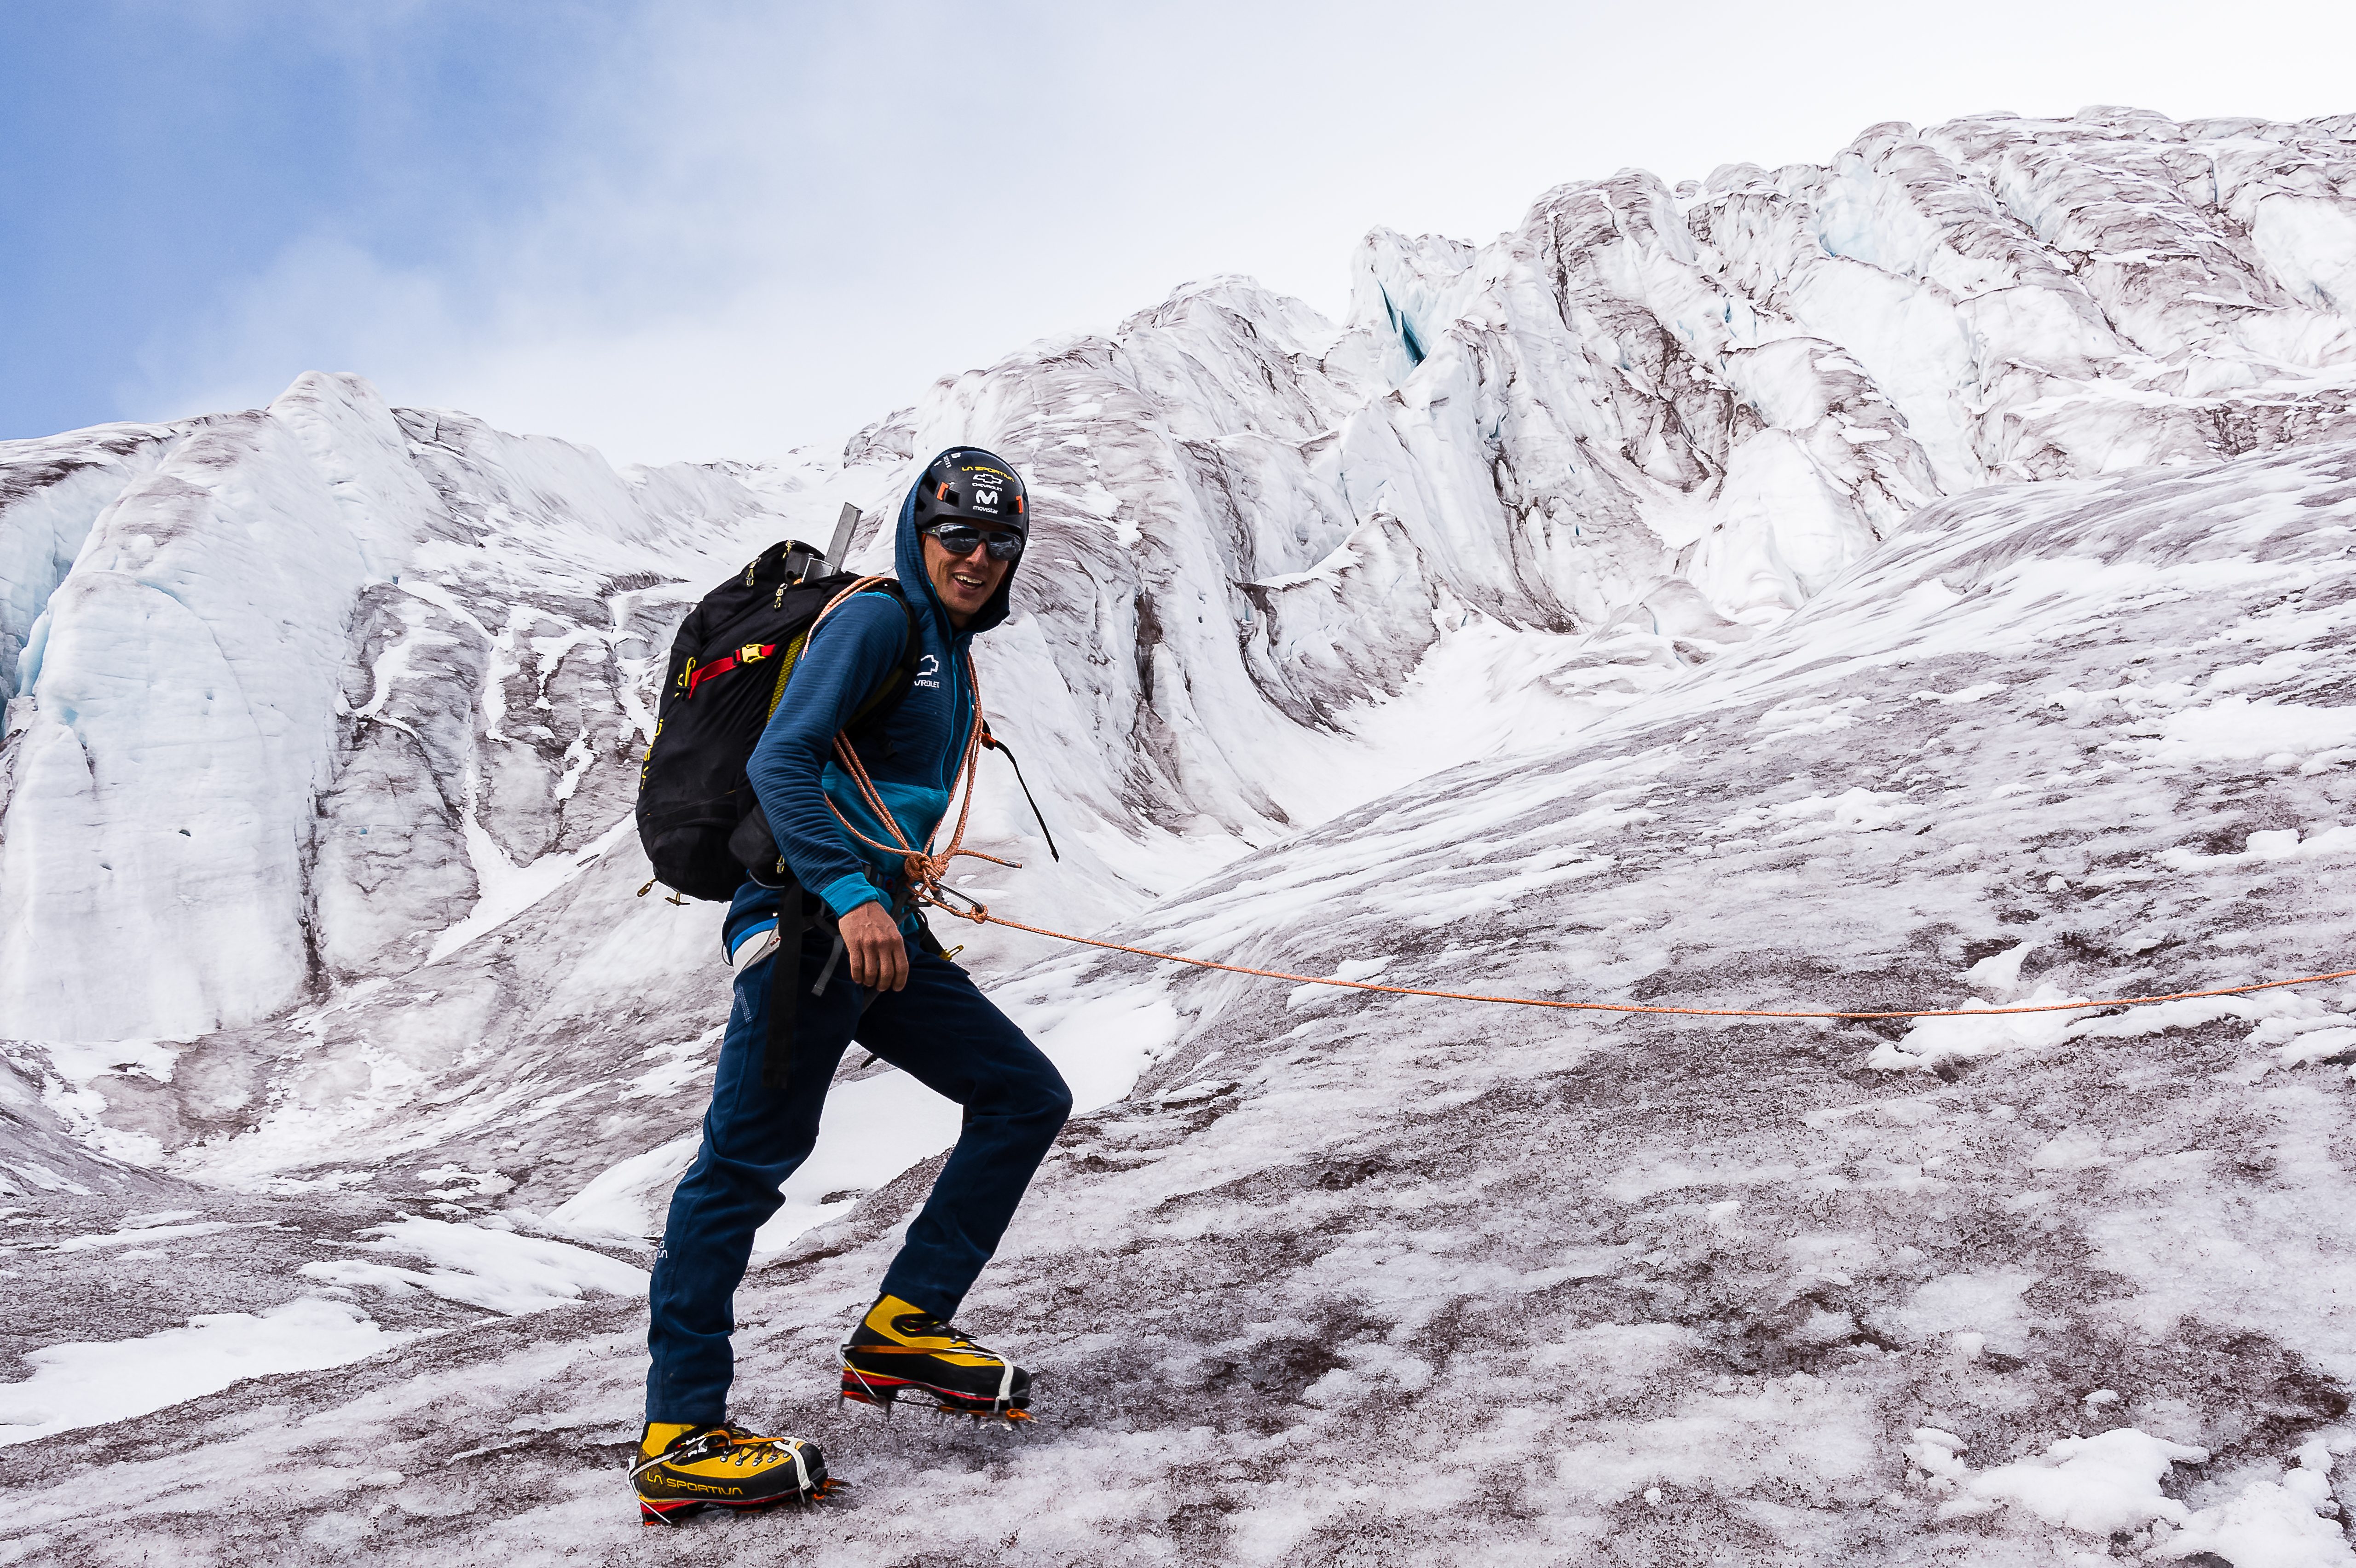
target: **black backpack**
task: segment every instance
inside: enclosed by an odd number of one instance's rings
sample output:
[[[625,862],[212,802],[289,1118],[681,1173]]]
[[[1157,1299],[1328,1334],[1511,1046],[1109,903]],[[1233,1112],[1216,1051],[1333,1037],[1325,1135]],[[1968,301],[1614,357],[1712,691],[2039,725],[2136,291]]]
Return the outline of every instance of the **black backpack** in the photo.
[[[809,545],[790,539],[770,547],[729,581],[711,591],[686,618],[674,639],[654,735],[642,766],[635,814],[642,845],[659,881],[691,898],[727,901],[750,873],[768,886],[783,881],[782,864],[745,772],[750,756],[783,694],[815,619],[829,602],[858,580],[852,573],[823,571],[826,559]],[[901,666],[864,699],[846,728],[855,742],[873,736],[905,697],[916,677],[921,648],[915,612],[894,581],[872,589],[893,594],[908,616]]]

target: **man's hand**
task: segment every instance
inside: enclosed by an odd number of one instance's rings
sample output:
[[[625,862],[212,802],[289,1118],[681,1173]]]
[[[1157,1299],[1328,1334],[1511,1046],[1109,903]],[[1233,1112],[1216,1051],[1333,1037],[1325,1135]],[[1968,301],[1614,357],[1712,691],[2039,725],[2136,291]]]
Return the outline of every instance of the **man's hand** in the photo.
[[[856,984],[879,990],[897,991],[905,987],[909,973],[905,938],[883,903],[872,901],[860,904],[840,921],[839,929],[849,956],[851,978]]]

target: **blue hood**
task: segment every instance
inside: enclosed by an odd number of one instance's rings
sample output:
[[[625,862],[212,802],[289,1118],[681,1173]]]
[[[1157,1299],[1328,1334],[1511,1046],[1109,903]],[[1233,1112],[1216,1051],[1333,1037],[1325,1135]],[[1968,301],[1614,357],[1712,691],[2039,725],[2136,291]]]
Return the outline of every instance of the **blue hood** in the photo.
[[[1003,621],[1010,612],[1010,593],[1022,558],[1012,561],[994,594],[962,630],[953,627],[945,605],[934,590],[925,567],[921,536],[916,528],[916,509],[924,475],[922,470],[910,486],[899,513],[895,540],[895,572],[910,603],[932,615],[942,642],[961,646],[961,640],[991,629]],[[960,446],[948,451],[970,450]]]

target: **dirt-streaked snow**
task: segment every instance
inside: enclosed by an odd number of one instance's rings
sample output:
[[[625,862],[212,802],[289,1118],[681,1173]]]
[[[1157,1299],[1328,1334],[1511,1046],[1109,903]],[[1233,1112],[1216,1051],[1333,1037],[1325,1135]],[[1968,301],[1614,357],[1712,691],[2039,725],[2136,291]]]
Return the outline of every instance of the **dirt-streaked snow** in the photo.
[[[1035,345],[795,465],[613,472],[589,452],[383,402],[358,379],[307,376],[267,411],[0,445],[0,677],[13,681],[0,773],[0,1438],[14,1442],[0,1563],[412,1561],[1238,1562],[2351,1563],[2334,1488],[2356,1445],[2348,1228],[2356,988],[1870,1024],[1561,1014],[1298,987],[942,926],[1076,1084],[1076,1117],[966,1315],[1037,1371],[1041,1420],[1027,1436],[835,1411],[831,1355],[956,1130],[955,1112],[855,1051],[740,1301],[744,1413],[818,1439],[855,1489],[823,1512],[641,1534],[617,1468],[636,1428],[648,1240],[691,1142],[727,999],[713,909],[654,896],[625,817],[667,630],[697,592],[767,542],[862,507],[862,565],[915,463],[952,440],[991,444],[1032,475],[1036,525],[1012,619],[982,647],[981,684],[1066,850],[1051,864],[1009,775],[984,774],[980,843],[1027,863],[967,884],[1018,918],[1271,968],[1439,988],[1756,1009],[1976,1008],[2222,986],[2350,966],[2356,843],[2356,327],[2342,242],[2356,222],[2356,121],[2192,123],[2110,110],[1871,130],[1824,167],[1727,168],[1681,193],[1637,173],[1555,189],[1492,246],[1370,235],[1344,326],[1234,278],[1186,288],[1108,336]]]

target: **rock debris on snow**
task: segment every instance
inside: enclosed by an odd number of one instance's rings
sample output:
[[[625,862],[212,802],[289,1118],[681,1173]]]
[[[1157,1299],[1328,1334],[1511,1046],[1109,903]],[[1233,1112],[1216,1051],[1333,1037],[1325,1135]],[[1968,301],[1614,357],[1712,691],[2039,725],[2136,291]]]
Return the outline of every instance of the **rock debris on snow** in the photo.
[[[0,1563],[668,1561],[626,1506],[651,1240],[692,1140],[728,1001],[715,909],[653,896],[626,817],[670,629],[701,592],[780,536],[823,541],[849,502],[867,569],[916,464],[953,442],[1001,451],[1031,478],[1033,556],[980,678],[1066,849],[1050,863],[1011,779],[985,773],[974,841],[1013,860],[961,884],[1019,919],[1262,967],[1403,987],[1676,1007],[1956,1015],[1804,1022],[1485,1008],[1189,970],[1001,931],[962,933],[969,961],[1072,1080],[1078,1110],[966,1316],[1037,1371],[1041,1421],[1028,1437],[836,1412],[831,1354],[957,1132],[955,1109],[854,1052],[739,1300],[743,1413],[819,1440],[855,1489],[817,1514],[700,1525],[692,1552],[723,1562],[1481,1562],[2350,1564],[2340,1479],[2356,1437],[2349,1248],[2356,994],[2345,982],[2122,1009],[2105,1001],[2347,968],[2356,858],[2356,120],[2187,122],[2114,109],[1871,128],[1822,167],[1729,165],[1675,191],[1638,171],[1556,187],[1494,244],[1370,234],[1341,325],[1237,277],[1188,285],[1107,336],[1054,339],[938,383],[830,455],[616,472],[586,449],[386,403],[357,377],[305,375],[267,409],[0,445],[0,1442],[13,1443]]]

